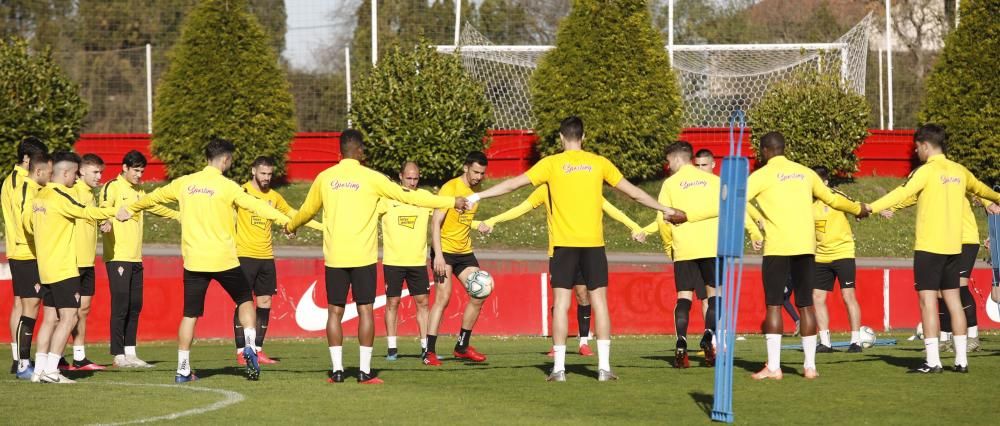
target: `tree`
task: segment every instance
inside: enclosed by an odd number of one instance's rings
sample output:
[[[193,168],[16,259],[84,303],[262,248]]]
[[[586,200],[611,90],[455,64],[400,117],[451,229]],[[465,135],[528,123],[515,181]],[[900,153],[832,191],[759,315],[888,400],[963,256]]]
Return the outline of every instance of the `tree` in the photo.
[[[536,118],[535,129],[540,138],[539,149],[544,156],[560,151],[558,131],[560,121],[568,116],[578,115],[585,121],[587,149],[612,159],[625,175],[630,177],[649,178],[662,172],[663,150],[668,143],[676,139],[681,127],[682,105],[675,75],[671,71],[661,34],[653,28],[645,0],[580,0],[575,2],[569,16],[563,20],[557,34],[555,48],[544,55],[530,81],[533,108]]]
[[[367,142],[368,162],[376,169],[389,174],[397,172],[401,164],[408,159],[420,164],[422,177],[439,181],[452,177],[458,171],[467,152],[484,149],[483,139],[492,123],[491,105],[485,97],[484,88],[465,73],[458,56],[439,54],[434,47],[425,42],[415,48],[393,45],[386,49],[383,58],[376,67],[358,81],[350,115],[356,127],[364,133]]]
[[[169,175],[175,177],[196,171],[203,166],[202,149],[211,137],[220,137],[234,141],[237,150],[230,176],[245,176],[253,159],[258,155],[270,155],[279,162],[276,173],[280,175],[284,169],[284,161],[295,130],[293,103],[285,75],[279,64],[277,53],[271,48],[269,35],[248,9],[247,0],[205,0],[193,9],[185,21],[179,40],[170,53],[170,66],[161,79],[155,99],[153,153],[167,163]]]
[[[809,167],[824,166],[834,173],[849,176],[858,170],[855,152],[868,134],[867,124],[869,113],[869,107],[864,96],[849,91],[841,82],[839,75],[806,71],[773,85],[768,92],[750,112],[748,123],[752,130],[752,146],[759,152],[760,137],[769,132],[776,131],[783,133],[787,144],[786,151],[788,158]]]
[[[396,44],[406,47],[417,46],[423,39],[433,45],[453,43],[454,25],[454,0],[436,0],[432,3],[423,0],[414,1],[378,0],[378,20],[377,24],[379,51],[379,58],[386,54],[386,47]],[[362,76],[371,66],[372,61],[371,50],[371,2],[366,0],[361,2],[356,11],[356,23],[353,40],[351,44],[352,72]],[[463,22],[468,22],[475,10],[467,0],[463,0]]]
[[[948,155],[967,167],[982,180],[996,184],[1000,183],[1000,134],[996,133],[1000,126],[1000,80],[995,75],[1000,66],[1000,27],[995,18],[1000,15],[1000,2],[994,0],[961,2],[960,7],[961,24],[946,37],[943,50],[927,81],[926,101],[919,115],[921,122],[943,125],[949,134]]]
[[[83,119],[87,111],[87,106],[80,98],[77,85],[68,79],[52,58],[51,51],[47,49],[33,53],[26,40],[16,38],[0,41],[0,93],[4,94],[0,99],[0,163],[7,165],[17,163],[16,147],[25,137],[34,136],[45,142],[51,150],[69,150],[78,138]]]

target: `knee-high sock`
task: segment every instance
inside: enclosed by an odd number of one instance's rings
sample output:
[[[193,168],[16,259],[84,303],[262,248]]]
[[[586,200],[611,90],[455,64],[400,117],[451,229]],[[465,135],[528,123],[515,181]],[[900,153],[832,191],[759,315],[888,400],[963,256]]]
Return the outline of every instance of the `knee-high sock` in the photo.
[[[577,307],[577,316],[579,335],[582,339],[583,338],[589,337],[590,332],[590,328],[591,316],[592,309],[590,305],[583,306],[579,305]]]
[[[717,296],[712,296],[707,299],[708,306],[705,318],[706,330],[715,333],[716,329],[716,306]]]
[[[938,298],[938,310],[940,322],[940,330],[943,332],[953,332],[952,327],[950,313],[948,310],[943,298]]]
[[[18,355],[21,360],[31,360],[31,347],[34,330],[36,323],[36,319],[24,316],[21,315],[17,331],[18,351]]]
[[[243,349],[245,346],[245,338],[242,325],[240,321],[238,312],[240,308],[236,307],[234,311],[233,318],[234,330],[235,344],[237,349]]]
[[[258,307],[256,310],[257,318],[257,334],[255,344],[256,348],[261,348],[263,346],[265,335],[268,329],[270,312],[270,308],[262,308]]]
[[[690,310],[692,302],[687,299],[678,299],[674,312],[675,326],[678,337],[678,346],[681,346],[681,341],[686,339]]]
[[[977,318],[977,310],[975,301],[969,287],[960,287],[960,296],[967,322],[967,327],[974,327],[978,325]]]

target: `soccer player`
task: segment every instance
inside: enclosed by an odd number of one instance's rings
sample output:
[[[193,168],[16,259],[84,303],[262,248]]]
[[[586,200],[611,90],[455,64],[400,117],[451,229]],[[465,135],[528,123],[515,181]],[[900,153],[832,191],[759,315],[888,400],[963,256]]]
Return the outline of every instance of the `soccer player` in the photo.
[[[30,199],[48,182],[51,172],[50,158],[45,144],[33,137],[28,137],[19,144],[17,154],[20,161],[4,181],[0,194],[0,202],[3,211],[6,242],[6,253],[11,271],[14,297],[10,320],[13,364],[10,372],[23,380],[31,379],[34,369],[30,366],[31,347],[40,299],[38,270],[33,243],[23,230],[23,217],[30,214]]]
[[[252,344],[256,338],[256,314],[252,301],[252,292],[238,261],[235,240],[236,216],[234,208],[238,207],[250,210],[263,218],[284,224],[288,218],[272,207],[248,194],[237,184],[222,174],[232,166],[235,147],[231,141],[213,137],[204,150],[207,166],[201,171],[182,176],[129,204],[116,216],[120,220],[126,220],[136,213],[159,205],[176,201],[180,207],[181,247],[183,262],[184,307],[178,333],[178,366],[175,377],[176,384],[197,380],[190,363],[190,351],[198,318],[203,315],[206,294],[211,281],[217,281],[238,306],[240,321],[243,326],[246,345],[243,352],[246,364],[245,374],[249,380],[259,380],[260,368],[256,351]]]
[[[914,195],[917,199],[916,237],[914,251],[914,278],[920,304],[926,354],[925,363],[909,371],[920,374],[939,373],[943,370],[939,350],[938,290],[943,294],[944,301],[951,315],[954,332],[955,363],[954,372],[968,373],[967,346],[967,326],[960,295],[961,258],[963,233],[963,199],[967,192],[1000,204],[1000,195],[983,184],[964,167],[948,159],[944,154],[947,136],[943,128],[933,124],[926,124],[917,129],[914,135],[917,155],[924,164],[912,172],[904,184],[869,205],[872,210],[881,211],[896,205]]]
[[[552,244],[552,214],[549,201],[549,191],[546,183],[536,188],[525,201],[507,211],[485,220],[479,224],[478,229],[481,233],[488,234],[493,231],[496,225],[508,221],[515,219],[540,206],[545,206],[548,235],[548,255],[551,260],[554,248]],[[579,340],[578,353],[583,356],[593,356],[593,352],[589,346],[592,310],[588,292],[582,276],[582,272],[578,270],[574,277],[574,283],[573,287],[577,302],[576,318],[578,323]],[[631,218],[605,199],[602,205],[603,213],[627,226],[637,241],[644,242],[646,234]],[[547,356],[554,357],[555,353],[553,349]]]
[[[804,366],[804,377],[811,380],[818,377],[815,362],[817,332],[813,304],[813,292],[815,276],[815,227],[813,215],[813,198],[818,199],[834,208],[863,217],[868,213],[863,207],[831,191],[812,170],[786,158],[784,136],[777,132],[769,132],[762,137],[760,142],[763,166],[757,169],[748,179],[747,201],[756,200],[760,207],[765,229],[764,242],[752,237],[754,249],[764,248],[762,271],[766,308],[764,328],[767,351],[767,365],[751,377],[756,380],[771,379],[780,380],[783,376],[780,366],[782,322],[781,310],[784,303],[784,289],[791,274],[796,307],[800,310],[802,343],[805,355]]]
[[[675,368],[689,368],[687,330],[693,295],[697,295],[708,308],[704,311],[705,329],[700,344],[705,354],[705,362],[709,367],[715,364],[715,351],[712,343],[715,327],[715,277],[717,249],[719,203],[720,179],[709,171],[692,165],[693,149],[689,142],[677,141],[666,148],[666,157],[672,175],[663,182],[658,199],[659,203],[680,209],[688,214],[688,222],[671,228],[664,220],[662,212],[657,213],[657,219],[645,228],[650,233],[661,228],[661,234],[670,234],[676,290],[678,297],[674,312],[674,319],[677,336],[674,364]]]
[[[433,266],[436,283],[436,295],[429,316],[427,349],[422,358],[424,364],[430,366],[441,366],[440,361],[436,353],[436,344],[440,323],[450,300],[452,291],[451,282],[448,277],[453,276],[461,283],[465,283],[475,272],[479,271],[479,263],[472,249],[471,228],[479,223],[473,223],[478,206],[473,205],[463,211],[453,208],[438,209],[432,216],[432,240]],[[484,178],[487,166],[487,157],[481,151],[474,151],[467,154],[463,167],[463,174],[445,183],[437,195],[456,197],[464,197],[472,194]],[[470,297],[464,309],[459,336],[453,351],[453,357],[474,362],[484,362],[487,357],[470,345],[472,330],[480,314],[482,306],[486,298],[479,299]]]
[[[342,354],[343,333],[341,323],[345,311],[348,290],[352,291],[359,318],[358,332],[360,360],[359,384],[379,384],[383,382],[371,371],[371,358],[374,339],[374,325],[373,304],[375,299],[377,274],[377,206],[380,198],[386,198],[425,208],[442,208],[465,205],[465,198],[443,197],[417,191],[409,191],[392,182],[384,175],[361,165],[365,158],[365,149],[362,133],[352,128],[341,133],[340,147],[343,158],[340,163],[321,172],[314,181],[306,198],[299,211],[285,228],[292,233],[323,208],[324,248],[328,310],[327,336],[332,365],[328,381],[334,384],[345,381]]]
[[[273,364],[277,362],[266,355],[262,349],[269,323],[271,299],[276,292],[277,281],[271,229],[273,221],[258,215],[249,209],[237,208],[236,246],[240,267],[252,289],[256,304],[256,341],[252,343],[258,355],[258,362],[262,364]],[[275,160],[268,156],[258,156],[251,165],[251,179],[242,186],[243,191],[273,207],[290,219],[296,212],[277,191],[273,190],[270,186],[276,164]],[[238,363],[243,366],[246,362],[242,354],[247,344],[239,317],[239,307],[234,310],[233,319]],[[305,225],[316,230],[323,230],[318,223],[311,221]]]
[[[377,205],[377,213],[381,218],[381,226],[383,237],[383,268],[387,300],[385,318],[387,341],[387,360],[394,361],[398,358],[397,337],[397,314],[404,282],[415,301],[420,342],[422,351],[426,349],[430,283],[427,268],[427,234],[429,221],[433,213],[433,209],[414,206],[382,197]],[[399,173],[400,184],[405,190],[424,193],[430,195],[428,191],[418,188],[420,177],[419,167],[415,162],[406,161]]]
[[[698,150],[694,157],[693,163],[695,167],[705,172],[714,174],[715,164],[714,155],[709,149],[702,149]]]
[[[67,366],[69,370],[90,371],[105,370],[104,366],[92,362],[86,356],[85,348],[87,319],[91,309],[91,302],[95,292],[95,264],[97,231],[97,222],[89,219],[77,219],[75,223],[75,237],[76,251],[80,280],[80,304],[77,314],[78,318],[72,334],[73,340],[73,363]],[[94,154],[86,154],[82,156],[77,179],[71,194],[79,204],[86,206],[96,206],[96,201],[93,190],[99,186],[105,165],[103,159]]]
[[[507,180],[482,192],[470,195],[466,203],[474,204],[480,200],[505,194],[529,184],[536,186],[548,183],[552,214],[553,256],[550,261],[551,283],[554,295],[553,340],[555,350],[554,365],[548,381],[565,381],[565,343],[568,326],[567,314],[577,271],[581,272],[583,281],[587,286],[594,314],[598,353],[598,381],[617,380],[610,366],[610,318],[607,304],[608,266],[604,247],[602,201],[603,183],[608,183],[647,207],[661,211],[672,222],[683,222],[686,218],[683,212],[664,206],[625,179],[617,168],[606,158],[583,150],[584,126],[582,119],[572,116],[563,120],[560,125],[560,137],[564,152],[543,158],[524,174]]]
[[[38,257],[38,267],[44,304],[44,319],[38,333],[38,349],[36,353],[36,368],[32,380],[47,383],[75,383],[59,373],[58,364],[77,319],[77,311],[80,305],[80,277],[77,259],[74,227],[78,219],[98,221],[111,217],[116,213],[114,208],[101,209],[81,204],[70,194],[74,192],[70,187],[76,182],[81,159],[77,154],[63,151],[52,154],[52,178],[48,185],[41,189],[32,201],[32,213],[24,218],[25,232],[32,235]]]
[[[152,368],[150,364],[139,358],[136,350],[138,326],[143,303],[144,283],[144,270],[142,260],[142,249],[144,226],[144,215],[141,211],[126,221],[107,221],[102,223],[103,239],[103,257],[108,275],[111,304],[110,315],[110,353],[114,357],[113,366],[120,368]],[[146,194],[139,186],[147,164],[146,156],[135,150],[131,150],[122,158],[122,171],[116,178],[106,183],[99,192],[99,206],[118,209],[130,206]],[[160,205],[153,205],[147,211],[158,216],[179,220],[180,216],[178,212]]]
[[[813,302],[819,337],[819,341],[816,351],[820,353],[830,353],[835,352],[832,346],[829,327],[830,317],[826,304],[827,294],[832,291],[835,279],[840,285],[840,290],[848,315],[851,331],[851,340],[847,353],[862,353],[860,342],[861,311],[855,294],[856,278],[855,246],[854,238],[849,221],[844,213],[817,199],[813,205],[813,216],[815,224],[816,246],[816,268],[815,287],[813,291]],[[825,185],[829,186],[829,170],[825,167],[820,166],[813,169]],[[846,194],[831,188],[834,193],[850,200]]]

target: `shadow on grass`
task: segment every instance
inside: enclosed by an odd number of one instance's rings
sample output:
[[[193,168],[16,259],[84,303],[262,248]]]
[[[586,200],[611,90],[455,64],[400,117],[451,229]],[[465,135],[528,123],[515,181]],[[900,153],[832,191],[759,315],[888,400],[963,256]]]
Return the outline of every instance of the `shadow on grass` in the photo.
[[[698,407],[704,412],[706,416],[711,417],[713,402],[714,404],[714,395],[701,392],[694,391],[689,394]]]

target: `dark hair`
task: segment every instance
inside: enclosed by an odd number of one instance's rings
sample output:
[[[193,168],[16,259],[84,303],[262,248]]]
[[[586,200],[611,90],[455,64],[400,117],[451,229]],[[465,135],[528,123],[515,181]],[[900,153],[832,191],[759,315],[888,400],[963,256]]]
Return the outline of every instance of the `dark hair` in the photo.
[[[230,141],[217,137],[212,137],[208,144],[205,147],[204,153],[207,160],[213,160],[221,156],[229,154],[230,155],[235,152],[235,145]]]
[[[257,167],[261,166],[276,167],[276,162],[272,157],[263,155],[259,156],[252,162],[251,167]]]
[[[51,160],[54,165],[63,162],[70,162],[75,163],[78,167],[81,162],[81,157],[77,154],[73,152],[65,151],[57,151],[51,155]]]
[[[53,159],[47,151],[36,151],[28,154],[29,158],[29,172],[35,171],[40,165],[48,163]]]
[[[33,154],[37,152],[42,152],[47,153],[48,151],[46,145],[39,139],[33,136],[29,136],[21,141],[17,148],[17,163],[19,163],[23,160],[25,156],[29,156],[29,161]]]
[[[364,147],[363,135],[360,131],[353,129],[345,129],[340,136],[340,149],[342,154],[350,150],[355,147]]]
[[[81,166],[86,165],[104,166],[105,164],[102,158],[95,154],[90,153],[84,154],[81,158]]]
[[[405,160],[402,164],[399,170],[399,173],[403,173],[408,165],[412,164],[413,165],[419,169],[419,165],[414,161],[410,160]]]
[[[675,155],[684,155],[686,159],[690,160],[692,156],[693,149],[692,145],[688,142],[684,141],[677,141],[667,146],[665,150],[665,155],[668,157]]]
[[[475,163],[483,166],[487,166],[488,160],[486,156],[483,152],[479,151],[472,151],[467,154],[464,163],[465,166],[470,166]]]
[[[762,136],[760,142],[761,149],[767,148],[768,149],[779,152],[783,152],[785,147],[785,138],[780,132],[776,132],[772,131]]]
[[[813,171],[823,180],[829,181],[830,177],[830,172],[828,168],[824,166],[817,166],[813,168]]]
[[[699,158],[706,157],[714,159],[714,154],[708,149],[703,148],[699,150],[695,153],[695,158]]]
[[[947,140],[947,135],[943,127],[929,123],[919,127],[914,134],[914,142],[919,142],[928,143],[943,150],[945,149]]]
[[[147,160],[143,154],[136,150],[131,150],[123,156],[122,164],[129,168],[145,168],[147,165]]]
[[[578,141],[582,139],[584,134],[584,124],[582,119],[577,116],[570,116],[561,121],[559,133],[566,139],[572,141]]]

